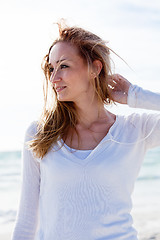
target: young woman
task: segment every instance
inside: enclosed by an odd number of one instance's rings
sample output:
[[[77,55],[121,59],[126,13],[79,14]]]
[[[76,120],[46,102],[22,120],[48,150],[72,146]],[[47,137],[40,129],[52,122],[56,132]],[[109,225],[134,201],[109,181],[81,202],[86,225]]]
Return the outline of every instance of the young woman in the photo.
[[[44,98],[45,102],[43,112],[40,120],[31,124],[26,133],[23,155],[23,180],[20,205],[12,240],[100,240],[104,239],[113,240],[137,240],[137,233],[133,226],[133,222],[130,213],[132,206],[131,195],[133,191],[134,185],[147,150],[160,145],[160,114],[132,114],[128,116],[115,115],[107,110],[107,106],[113,102],[127,104],[131,107],[148,109],[160,111],[160,94],[151,92],[134,85],[118,74],[112,74],[110,63],[110,50],[102,39],[95,35],[80,28],[72,27],[63,27],[59,24],[59,38],[53,43],[43,61],[43,68],[46,79],[44,90]],[[27,142],[29,148],[25,147]]]

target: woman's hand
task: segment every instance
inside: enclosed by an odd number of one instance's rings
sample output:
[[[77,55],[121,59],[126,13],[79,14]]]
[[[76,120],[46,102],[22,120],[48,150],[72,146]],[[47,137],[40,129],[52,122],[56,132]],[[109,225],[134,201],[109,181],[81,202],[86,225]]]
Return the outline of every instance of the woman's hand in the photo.
[[[110,75],[108,79],[109,92],[111,96],[114,101],[122,104],[127,104],[128,91],[131,84],[129,81],[122,76],[118,74],[112,74],[114,75]]]

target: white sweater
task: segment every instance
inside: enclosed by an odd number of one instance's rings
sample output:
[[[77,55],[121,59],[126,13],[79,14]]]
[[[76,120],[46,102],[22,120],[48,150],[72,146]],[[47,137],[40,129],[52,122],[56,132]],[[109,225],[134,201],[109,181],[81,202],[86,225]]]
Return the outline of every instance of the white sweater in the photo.
[[[138,114],[134,113],[127,117],[119,115],[107,134],[94,150],[84,159],[80,159],[72,153],[64,146],[57,151],[53,151],[62,144],[59,140],[45,156],[43,160],[35,159],[30,151],[24,148],[23,153],[23,178],[20,204],[15,227],[13,233],[12,240],[117,240],[137,240],[137,233],[132,224],[133,222],[130,213],[132,206],[131,195],[133,191],[135,182],[144,158],[146,150],[160,145],[160,114],[156,113],[148,114]],[[137,86],[131,86],[129,90],[128,101],[128,106],[133,107],[151,109],[160,111],[160,94],[144,90]],[[36,130],[36,123],[32,123],[26,133],[25,141],[31,139]]]

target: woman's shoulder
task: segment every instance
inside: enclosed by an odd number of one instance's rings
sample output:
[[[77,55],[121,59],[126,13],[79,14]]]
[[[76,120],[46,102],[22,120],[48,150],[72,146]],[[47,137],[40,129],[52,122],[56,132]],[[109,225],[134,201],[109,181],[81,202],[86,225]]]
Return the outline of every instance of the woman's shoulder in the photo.
[[[128,115],[118,115],[119,122],[126,127],[127,126],[134,124],[135,126],[139,126],[145,123],[147,119],[151,117],[152,115],[153,117],[153,114],[147,113],[132,113]]]
[[[32,139],[33,139],[33,138],[36,134],[38,130],[38,121],[32,121],[27,127],[25,133],[25,139],[28,141]]]
[[[128,114],[124,115],[126,114],[121,114],[117,116],[122,119],[124,120],[122,121],[127,121],[125,122],[132,120],[136,121],[141,119],[141,120],[149,116],[149,115],[153,115],[151,113],[147,113],[147,112],[140,113],[134,112],[135,113]]]

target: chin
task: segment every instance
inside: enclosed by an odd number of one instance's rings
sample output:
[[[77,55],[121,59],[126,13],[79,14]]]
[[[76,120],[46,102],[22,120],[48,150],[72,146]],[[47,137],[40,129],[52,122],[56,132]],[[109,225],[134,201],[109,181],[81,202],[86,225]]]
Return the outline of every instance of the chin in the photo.
[[[57,95],[57,98],[59,102],[73,102],[73,97],[69,97],[68,95],[68,97],[63,95]]]
[[[58,101],[61,102],[71,102],[72,100],[68,98],[62,97],[57,97]]]

